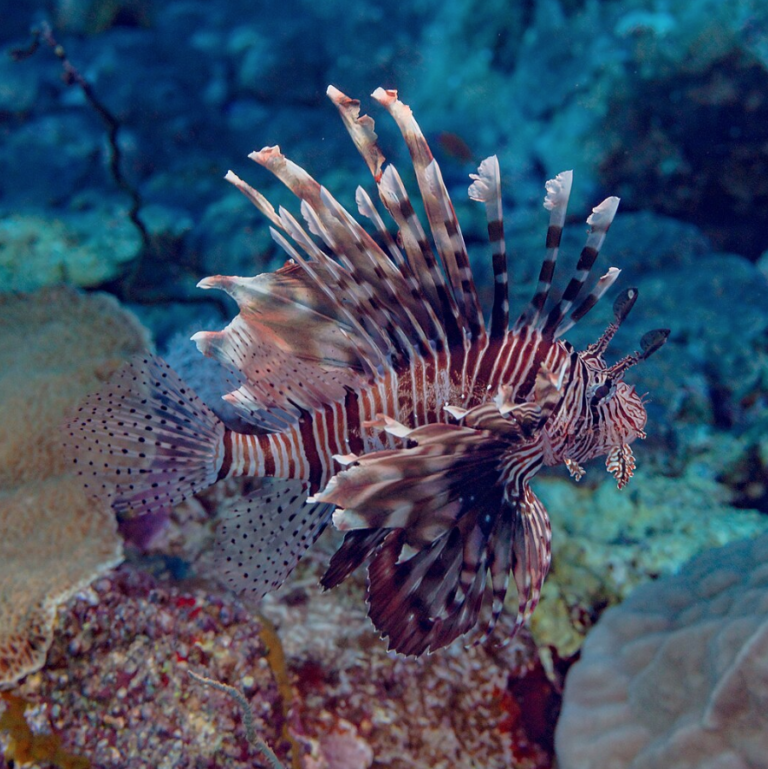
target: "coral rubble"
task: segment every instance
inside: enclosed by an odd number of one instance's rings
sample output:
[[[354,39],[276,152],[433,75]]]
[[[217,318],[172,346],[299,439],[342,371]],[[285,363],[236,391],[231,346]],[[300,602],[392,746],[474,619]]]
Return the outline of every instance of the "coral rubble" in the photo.
[[[530,717],[533,710],[545,721],[541,695],[553,691],[545,678],[537,677],[536,655],[531,646],[453,648],[422,659],[400,658],[387,652],[360,609],[359,584],[324,595],[298,580],[290,591],[271,597],[263,608],[272,621],[261,620],[233,598],[218,596],[199,586],[183,588],[161,583],[126,564],[68,602],[44,669],[24,679],[16,694],[36,705],[34,728],[61,734],[64,749],[89,758],[98,767],[181,769],[226,766],[235,769],[260,765],[255,748],[247,743],[240,710],[227,693],[198,684],[185,671],[189,669],[242,690],[252,710],[256,734],[273,749],[285,767],[328,769],[469,767],[545,769],[551,765],[548,750],[531,737],[547,742]],[[528,688],[517,685],[528,676]]]

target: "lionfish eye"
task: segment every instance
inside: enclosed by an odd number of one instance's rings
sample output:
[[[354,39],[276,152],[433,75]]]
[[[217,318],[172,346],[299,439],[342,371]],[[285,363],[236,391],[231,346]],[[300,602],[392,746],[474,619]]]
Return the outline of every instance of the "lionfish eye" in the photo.
[[[593,394],[592,399],[592,405],[595,406],[599,404],[602,400],[608,396],[611,391],[612,384],[610,380],[606,380],[603,384],[596,388]]]

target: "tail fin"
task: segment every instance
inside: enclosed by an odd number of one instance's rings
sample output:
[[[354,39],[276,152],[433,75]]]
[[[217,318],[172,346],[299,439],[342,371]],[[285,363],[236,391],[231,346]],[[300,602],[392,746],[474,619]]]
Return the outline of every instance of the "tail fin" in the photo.
[[[86,487],[96,496],[107,499],[117,513],[149,513],[168,509],[215,482],[224,457],[223,440],[225,425],[181,380],[161,358],[148,354],[133,358],[114,375],[101,390],[87,397],[66,427],[65,449],[71,454],[77,473],[84,478]]]

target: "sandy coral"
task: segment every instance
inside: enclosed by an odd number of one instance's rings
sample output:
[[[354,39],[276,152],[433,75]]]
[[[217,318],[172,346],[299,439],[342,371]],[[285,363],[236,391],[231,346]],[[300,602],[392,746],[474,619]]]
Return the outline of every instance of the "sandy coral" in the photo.
[[[103,295],[86,296],[67,288],[51,288],[32,295],[0,295],[0,519],[0,684],[10,683],[42,665],[50,642],[56,606],[107,568],[121,561],[121,547],[111,510],[98,508],[87,498],[78,479],[71,475],[60,445],[59,425],[84,394],[97,387],[128,355],[141,349],[147,342],[141,326],[110,297]]]
[[[566,682],[562,715],[556,735],[559,765],[564,769],[607,767],[614,769],[723,769],[765,769],[768,765],[768,619],[768,535],[706,552],[687,564],[679,574],[640,588],[622,605],[608,611],[586,641],[581,659],[572,669]]]
[[[51,639],[56,607],[101,572],[121,560],[121,549],[116,534],[116,525],[110,510],[96,508],[83,492],[80,479],[66,475],[49,478],[36,484],[26,484],[9,492],[0,492],[0,527],[5,535],[0,540],[0,682],[9,682],[42,665]]]

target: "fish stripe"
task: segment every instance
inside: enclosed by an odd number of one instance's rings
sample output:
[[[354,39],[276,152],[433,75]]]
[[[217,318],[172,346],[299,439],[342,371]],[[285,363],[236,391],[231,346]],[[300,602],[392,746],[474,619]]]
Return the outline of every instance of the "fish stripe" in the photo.
[[[642,337],[639,350],[608,367],[602,354],[638,296],[633,288],[616,300],[613,321],[595,343],[579,353],[557,339],[591,310],[619,276],[611,267],[576,307],[615,214],[619,199],[611,197],[592,210],[586,244],[559,302],[549,303],[573,176],[568,170],[547,182],[544,206],[550,211],[544,254],[534,295],[509,329],[508,271],[498,160],[486,158],[471,177],[470,198],[485,205],[493,272],[493,304],[486,329],[462,232],[439,168],[412,113],[393,91],[377,90],[373,96],[394,118],[409,150],[430,231],[426,233],[395,167],[385,162],[371,117],[360,115],[360,104],[331,86],[328,92],[376,183],[380,199],[399,230],[395,240],[367,192],[358,187],[354,200],[372,235],[325,188],[273,146],[249,155],[297,195],[304,224],[231,172],[226,178],[268,218],[271,236],[289,257],[284,267],[256,277],[213,276],[200,281],[200,288],[225,290],[241,310],[223,331],[198,332],[193,338],[201,351],[240,373],[238,387],[224,397],[249,426],[248,435],[231,431],[155,355],[136,359],[85,402],[69,427],[81,473],[93,493],[106,496],[117,512],[163,510],[223,477],[252,476],[268,479],[222,525],[225,574],[230,584],[259,596],[279,585],[333,514],[335,524],[347,533],[322,583],[332,587],[367,561],[369,614],[395,650],[413,655],[444,646],[476,626],[490,577],[490,633],[502,610],[510,574],[518,588],[517,629],[534,611],[551,560],[548,515],[528,484],[543,465],[565,464],[574,476],[582,476],[581,463],[601,455],[621,488],[631,477],[635,463],[629,444],[644,433],[646,414],[641,397],[622,381],[627,369],[654,353],[667,340],[668,330],[657,329]]]

